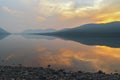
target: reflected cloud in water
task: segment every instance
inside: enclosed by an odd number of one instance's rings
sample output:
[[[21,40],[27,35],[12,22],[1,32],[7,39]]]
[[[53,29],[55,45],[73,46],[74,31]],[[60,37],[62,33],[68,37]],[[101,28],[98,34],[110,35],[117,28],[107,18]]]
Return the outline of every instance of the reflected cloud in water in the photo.
[[[88,51],[83,51],[80,49],[76,50],[69,48],[65,48],[59,49],[57,53],[49,52],[44,52],[47,54],[41,54],[38,59],[41,64],[42,62],[42,65],[48,66],[46,65],[50,64],[54,66],[65,67],[68,69],[80,70],[87,71],[91,71],[102,70],[106,72],[114,72],[116,70],[120,72],[119,66],[120,67],[119,63],[120,59],[120,48],[112,48],[104,46],[96,46],[94,47],[90,47],[92,48],[88,47],[90,48],[84,47]]]
[[[93,72],[98,70],[102,70],[106,72],[114,72],[116,69],[119,73],[120,71],[120,63],[119,65],[120,59],[120,48],[116,48],[105,46],[105,45],[103,46],[95,44],[94,46],[89,45],[85,45],[78,43],[74,40],[69,39],[65,40],[64,40],[57,38],[52,39],[42,38],[39,39],[35,38],[36,39],[32,38],[30,39],[22,37],[18,35],[11,36],[1,41],[0,46],[0,64],[6,65],[21,64],[25,65],[26,66],[41,66],[45,67],[49,64],[50,64],[55,68],[65,68],[68,70],[76,70],[89,71]]]

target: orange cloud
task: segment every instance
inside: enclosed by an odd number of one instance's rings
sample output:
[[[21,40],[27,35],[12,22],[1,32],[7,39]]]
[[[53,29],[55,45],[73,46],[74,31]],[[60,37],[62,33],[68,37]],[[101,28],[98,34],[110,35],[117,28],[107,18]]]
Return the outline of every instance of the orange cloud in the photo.
[[[69,13],[67,10],[66,14],[62,14],[60,18],[62,21],[70,22],[68,26],[73,25],[77,26],[76,25],[76,24],[79,25],[84,23],[85,24],[92,22],[93,23],[107,23],[115,21],[120,21],[120,5],[118,5],[119,0],[118,2],[118,0],[110,1],[109,3],[105,2],[105,0],[103,0],[103,3],[102,1],[100,5],[100,2],[99,5],[100,6],[94,5],[98,7],[91,7],[75,8],[70,10]]]

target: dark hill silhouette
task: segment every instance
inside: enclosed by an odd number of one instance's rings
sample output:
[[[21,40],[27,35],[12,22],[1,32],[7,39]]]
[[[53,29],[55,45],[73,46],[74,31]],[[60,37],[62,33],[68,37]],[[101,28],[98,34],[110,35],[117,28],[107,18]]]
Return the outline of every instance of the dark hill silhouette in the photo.
[[[26,30],[21,33],[21,34],[25,34],[38,33],[49,33],[57,31],[54,29],[28,29],[30,30]]]
[[[113,23],[99,24],[89,24],[83,25],[79,27],[68,29],[58,31],[50,33],[45,33],[43,34],[37,33],[37,35],[46,35],[58,37],[66,40],[70,40],[84,44],[89,45],[97,45],[108,46],[116,48],[117,46],[117,48],[120,47],[120,22],[111,22]]]
[[[77,37],[120,37],[120,22],[110,22],[112,23],[100,24],[89,24],[83,25],[79,27],[67,29],[66,30],[62,30],[54,32],[48,33],[44,33],[44,35],[52,35],[61,36],[65,36],[69,37],[67,36],[72,37],[70,36],[74,37],[72,36]]]

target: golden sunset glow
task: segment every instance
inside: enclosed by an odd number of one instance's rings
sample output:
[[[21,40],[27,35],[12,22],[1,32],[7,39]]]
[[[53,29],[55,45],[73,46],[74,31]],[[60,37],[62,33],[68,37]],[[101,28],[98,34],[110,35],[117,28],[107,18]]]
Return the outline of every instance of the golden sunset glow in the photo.
[[[43,29],[50,28],[54,28],[59,29],[75,27],[85,24],[92,23],[107,23],[116,21],[120,21],[120,4],[119,6],[120,1],[118,0],[83,0],[44,0],[20,0],[15,2],[13,1],[8,1],[9,4],[8,4],[2,0],[1,0],[1,4],[3,1],[3,5],[1,5],[1,9],[0,13],[4,12],[3,13],[2,18],[4,18],[0,24],[2,26],[4,26],[10,30],[16,31],[22,31],[28,28],[37,29],[45,28]],[[17,23],[18,24],[16,28],[16,26],[17,25],[13,23]],[[11,17],[13,17],[12,20],[11,22]],[[13,26],[11,27],[6,27],[8,26]],[[13,4],[16,4],[14,7]],[[5,16],[8,15],[8,17]],[[17,29],[20,28],[19,30]],[[5,14],[7,15],[4,15]]]
[[[116,21],[120,21],[120,12],[115,12],[111,13],[99,15],[96,17],[96,22],[99,23],[107,23]],[[97,21],[97,19],[98,19],[98,20]]]
[[[109,65],[115,65],[120,61],[119,57],[120,59],[120,53],[119,55],[120,49],[120,48],[113,48],[105,46],[95,46],[92,48],[88,48],[85,52],[84,50],[79,51],[79,49],[77,50],[69,48],[64,48],[58,49],[58,52],[56,53],[45,51],[47,53],[45,54],[40,55],[38,59],[41,64],[45,66],[48,66],[46,65],[50,64],[54,66],[64,67],[69,68],[73,68],[74,65],[74,68],[79,67],[81,70],[82,68],[80,66],[90,65],[87,67],[91,67],[91,69],[89,68],[86,69],[93,70],[93,69],[98,70],[102,70],[109,73],[109,72],[114,71],[115,71],[114,69],[112,70],[111,71],[112,67],[113,66],[106,66]],[[77,63],[77,65],[73,62],[76,61],[79,63],[82,63],[78,65]],[[120,70],[119,69],[119,68],[120,67],[116,66],[116,70]]]
[[[98,53],[105,55],[108,55],[116,58],[120,58],[120,53],[119,55],[120,49],[120,48],[112,48],[105,46],[96,46],[97,48],[95,51]]]

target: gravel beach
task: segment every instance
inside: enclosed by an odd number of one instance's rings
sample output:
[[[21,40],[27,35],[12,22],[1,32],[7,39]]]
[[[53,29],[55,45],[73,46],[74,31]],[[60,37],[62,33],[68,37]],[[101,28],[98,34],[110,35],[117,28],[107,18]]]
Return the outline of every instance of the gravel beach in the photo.
[[[74,72],[68,72],[63,69],[58,69],[60,70],[52,69],[49,65],[47,68],[39,67],[31,67],[15,66],[0,66],[0,80],[120,80],[120,74],[116,73],[112,74],[107,74],[101,71],[95,72],[97,73],[84,72],[80,71]]]

